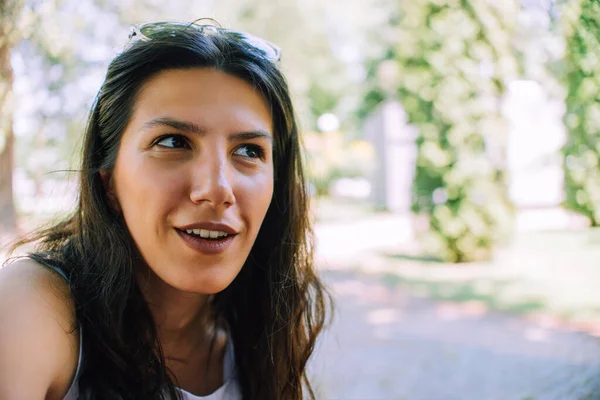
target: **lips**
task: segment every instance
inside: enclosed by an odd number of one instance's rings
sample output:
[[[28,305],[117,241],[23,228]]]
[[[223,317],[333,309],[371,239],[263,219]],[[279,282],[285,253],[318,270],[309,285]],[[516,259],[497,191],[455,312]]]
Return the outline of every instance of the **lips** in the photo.
[[[179,236],[188,247],[204,255],[213,255],[225,252],[234,241],[237,235],[236,233],[232,234],[225,233],[225,231],[221,231],[224,235],[214,237],[214,238],[209,237],[207,238],[197,235],[193,233],[191,234],[184,230],[177,228],[175,230]],[[215,233],[218,231],[212,231],[211,229],[210,233]]]
[[[230,235],[234,235],[239,232],[230,225],[224,223],[210,222],[203,222],[199,223],[196,223],[178,227],[176,228],[182,231],[195,230],[195,229],[211,231],[228,233],[226,234]]]
[[[205,239],[220,239],[228,236],[229,234],[223,231],[217,231],[201,229],[189,229],[184,231],[186,233],[194,236],[201,237]]]

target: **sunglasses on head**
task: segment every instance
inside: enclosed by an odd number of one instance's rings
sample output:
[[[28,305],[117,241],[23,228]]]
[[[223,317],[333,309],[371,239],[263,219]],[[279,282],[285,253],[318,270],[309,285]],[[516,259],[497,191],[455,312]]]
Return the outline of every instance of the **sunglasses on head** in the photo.
[[[280,48],[266,40],[256,36],[243,32],[223,28],[219,26],[217,22],[209,18],[204,18],[189,23],[185,23],[164,21],[152,22],[139,25],[134,25],[130,30],[128,47],[138,41],[150,41],[157,34],[164,34],[170,31],[172,36],[182,29],[193,29],[198,31],[204,35],[224,35],[235,39],[246,44],[251,48],[258,51],[268,60],[275,63],[280,61],[281,53]]]

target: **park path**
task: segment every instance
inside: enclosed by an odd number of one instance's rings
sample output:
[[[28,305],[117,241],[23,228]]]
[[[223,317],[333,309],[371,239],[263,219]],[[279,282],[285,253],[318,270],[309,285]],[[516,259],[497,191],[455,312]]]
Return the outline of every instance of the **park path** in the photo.
[[[600,340],[586,334],[569,330],[543,321],[533,322],[515,316],[483,310],[474,305],[435,302],[387,287],[376,278],[342,267],[351,257],[355,262],[360,253],[374,247],[391,245],[388,233],[402,230],[399,219],[394,223],[382,217],[345,224],[317,225],[317,247],[324,277],[334,293],[336,304],[336,314],[333,325],[323,336],[311,364],[311,372],[318,399],[455,400],[600,400]],[[325,243],[333,243],[334,247],[319,247]],[[372,240],[377,235],[384,240]],[[346,242],[341,238],[353,238]]]

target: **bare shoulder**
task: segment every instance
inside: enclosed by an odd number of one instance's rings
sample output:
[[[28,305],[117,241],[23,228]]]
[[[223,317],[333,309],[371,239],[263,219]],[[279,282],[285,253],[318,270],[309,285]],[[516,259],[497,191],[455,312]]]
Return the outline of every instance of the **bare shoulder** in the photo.
[[[21,259],[0,269],[0,357],[0,398],[9,400],[26,398],[53,399],[61,399],[68,389],[76,369],[79,356],[79,336],[75,321],[74,303],[66,280],[57,273],[30,259]]]
[[[27,308],[31,308],[43,310],[56,318],[56,322],[70,332],[75,325],[74,302],[71,296],[68,282],[59,274],[29,258],[24,258],[16,261],[0,270],[0,309],[3,310],[7,305],[10,309],[5,311],[17,310],[22,311]]]

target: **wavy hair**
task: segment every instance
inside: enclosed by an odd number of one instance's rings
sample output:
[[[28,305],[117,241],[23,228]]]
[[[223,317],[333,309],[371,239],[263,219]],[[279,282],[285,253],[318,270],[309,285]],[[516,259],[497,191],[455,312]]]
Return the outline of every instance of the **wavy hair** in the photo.
[[[111,170],[115,164],[121,137],[132,115],[137,96],[143,84],[159,72],[172,69],[211,68],[242,78],[263,95],[271,109],[274,129],[274,195],[251,252],[240,273],[226,289],[212,297],[212,311],[216,320],[226,322],[235,348],[237,374],[244,399],[274,399],[297,400],[315,397],[306,373],[307,362],[313,351],[316,339],[323,328],[330,310],[331,298],[313,267],[312,238],[307,190],[302,164],[298,128],[286,81],[277,65],[238,36],[219,29],[208,34],[192,27],[175,25],[167,31],[153,33],[151,40],[138,40],[117,56],[109,65],[105,79],[92,107],[84,135],[77,207],[70,216],[48,228],[33,233],[16,245],[37,242],[36,251],[29,256],[46,265],[57,265],[68,275],[76,307],[76,320],[84,333],[83,356],[79,381],[80,399],[149,399],[178,398],[178,393],[165,362],[151,313],[134,276],[133,266],[139,255],[122,218],[115,216],[100,177],[100,170]]]

